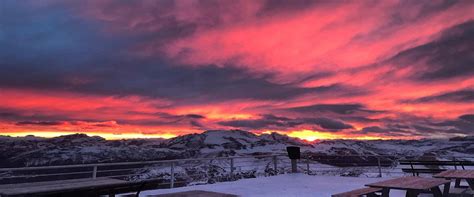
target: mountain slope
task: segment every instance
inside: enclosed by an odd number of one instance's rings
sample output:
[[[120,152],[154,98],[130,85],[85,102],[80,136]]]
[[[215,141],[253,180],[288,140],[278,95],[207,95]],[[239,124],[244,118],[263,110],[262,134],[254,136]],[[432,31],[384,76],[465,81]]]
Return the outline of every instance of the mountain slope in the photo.
[[[234,156],[281,153],[286,153],[286,146],[298,146],[302,148],[303,155],[312,157],[332,155],[336,156],[357,155],[388,155],[392,157],[421,156],[429,154],[444,158],[450,158],[454,156],[463,157],[474,156],[474,142],[472,138],[458,138],[451,140],[414,140],[410,141],[390,140],[361,141],[355,140],[336,140],[320,141],[312,143],[275,133],[270,134],[256,135],[250,132],[238,130],[212,130],[197,134],[185,135],[170,139],[134,139],[109,141],[97,136],[92,137],[82,134],[63,136],[53,138],[25,137],[0,137],[0,167],[14,167],[90,163],[156,160],[188,158]]]

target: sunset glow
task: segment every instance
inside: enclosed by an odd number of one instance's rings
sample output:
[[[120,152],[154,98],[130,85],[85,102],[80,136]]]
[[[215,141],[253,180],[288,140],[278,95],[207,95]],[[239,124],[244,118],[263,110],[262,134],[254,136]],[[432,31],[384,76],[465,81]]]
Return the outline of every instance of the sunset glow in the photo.
[[[16,1],[6,0],[0,4],[0,135],[20,136],[31,135],[49,137],[78,133],[101,136],[107,139],[138,138],[167,138],[210,130],[241,129],[259,134],[271,131],[310,141],[328,139],[402,139],[443,138],[474,135],[474,4],[472,0],[448,1],[441,0],[399,1],[299,1],[246,0],[226,1],[203,0],[163,1],[147,0],[135,1],[85,0],[81,1],[35,0]]]
[[[328,133],[324,133],[317,131],[305,130],[301,130],[303,131],[293,131],[287,134],[289,135],[287,136],[294,137],[310,141],[319,140],[332,139],[336,139],[341,136],[339,136]]]

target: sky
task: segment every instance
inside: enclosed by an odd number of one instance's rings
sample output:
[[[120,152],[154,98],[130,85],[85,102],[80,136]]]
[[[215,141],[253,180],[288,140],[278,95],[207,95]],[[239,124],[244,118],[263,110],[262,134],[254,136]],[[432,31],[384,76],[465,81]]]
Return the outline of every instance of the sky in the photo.
[[[108,139],[170,137],[218,129],[241,129],[259,134],[274,132],[309,140],[324,139],[399,139],[444,138],[474,135],[474,0],[408,0],[402,1],[380,0],[251,0],[144,0],[138,1],[116,0],[23,0],[1,0],[0,5],[0,135],[22,136],[33,135],[48,137],[74,133],[83,133],[102,136]]]

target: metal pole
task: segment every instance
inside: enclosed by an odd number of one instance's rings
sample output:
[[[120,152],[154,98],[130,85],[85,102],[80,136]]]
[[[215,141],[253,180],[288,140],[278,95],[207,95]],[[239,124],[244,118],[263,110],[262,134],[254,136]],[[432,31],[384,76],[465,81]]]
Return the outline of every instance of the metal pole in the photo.
[[[273,156],[273,163],[274,167],[275,175],[278,174],[277,163],[277,156]]]
[[[306,160],[307,167],[306,165],[307,169],[307,173],[309,176],[310,172],[310,165],[308,157]]]
[[[455,170],[457,170],[457,166],[456,157],[453,157],[454,164]]]
[[[171,176],[170,180],[171,178],[170,183],[170,188],[174,188],[174,170],[175,164],[173,161],[171,164],[171,169],[170,178]]]
[[[292,173],[297,173],[297,160],[296,159],[292,159],[291,161]]]
[[[98,167],[97,166],[93,166],[93,170],[92,177],[94,179],[96,179],[97,175],[97,169]]]
[[[378,165],[379,177],[382,177],[381,163],[380,158],[381,157],[377,157]]]
[[[232,176],[234,173],[234,159],[232,158],[230,158],[230,172]]]

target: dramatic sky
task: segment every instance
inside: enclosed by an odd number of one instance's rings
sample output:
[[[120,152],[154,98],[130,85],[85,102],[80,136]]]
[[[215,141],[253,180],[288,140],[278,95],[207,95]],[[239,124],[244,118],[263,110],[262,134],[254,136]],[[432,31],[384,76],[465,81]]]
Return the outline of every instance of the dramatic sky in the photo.
[[[331,138],[384,139],[439,138],[474,135],[474,0],[409,0],[403,1],[381,0],[241,0],[145,0],[137,1],[115,0],[21,0],[1,0],[0,5],[0,134],[16,136],[32,134],[47,137],[77,132],[103,136],[110,139],[144,137],[170,137],[213,129],[240,129],[260,133],[277,132],[310,140]]]

